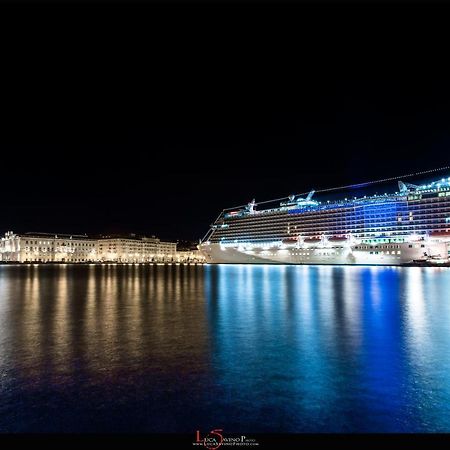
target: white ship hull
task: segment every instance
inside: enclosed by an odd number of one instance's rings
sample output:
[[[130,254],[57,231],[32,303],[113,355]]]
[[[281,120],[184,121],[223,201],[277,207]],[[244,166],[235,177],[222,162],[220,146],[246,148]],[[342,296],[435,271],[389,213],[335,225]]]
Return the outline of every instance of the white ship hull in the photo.
[[[216,243],[204,243],[200,245],[200,250],[208,263],[273,264],[321,264],[372,265],[398,265],[407,264],[417,260],[424,260],[428,257],[435,257],[448,258],[448,250],[447,243],[439,242],[386,244],[373,248],[369,246],[361,246],[297,247],[283,248],[283,246],[277,246],[262,248],[239,246],[226,246]]]

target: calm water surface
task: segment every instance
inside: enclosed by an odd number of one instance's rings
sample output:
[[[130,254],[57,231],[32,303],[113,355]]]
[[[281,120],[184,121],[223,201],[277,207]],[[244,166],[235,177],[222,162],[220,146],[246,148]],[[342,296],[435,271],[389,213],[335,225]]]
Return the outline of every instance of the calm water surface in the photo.
[[[343,432],[366,431],[403,432],[450,432],[450,269],[304,266],[140,266],[48,265],[44,266],[0,266],[0,431],[87,431],[188,432],[221,428],[226,432]]]

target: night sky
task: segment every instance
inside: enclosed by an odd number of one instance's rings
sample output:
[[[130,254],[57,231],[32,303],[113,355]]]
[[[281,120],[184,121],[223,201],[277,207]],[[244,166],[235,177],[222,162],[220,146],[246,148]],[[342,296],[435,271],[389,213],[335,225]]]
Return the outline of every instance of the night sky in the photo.
[[[2,205],[0,217],[0,230],[82,233],[135,232],[170,239],[200,239],[221,209],[255,200],[266,200],[300,192],[375,179],[444,166],[450,163],[450,82],[446,73],[449,9],[441,5],[425,8],[419,4],[388,6],[340,4],[333,2],[319,5],[242,6],[174,4],[170,7],[135,5],[126,9],[120,6],[7,8],[2,10],[1,105],[2,115],[0,136]]]

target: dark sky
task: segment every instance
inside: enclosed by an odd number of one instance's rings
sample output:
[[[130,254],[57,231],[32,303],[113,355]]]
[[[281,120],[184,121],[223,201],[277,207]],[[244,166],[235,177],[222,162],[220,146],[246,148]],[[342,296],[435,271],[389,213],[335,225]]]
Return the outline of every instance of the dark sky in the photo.
[[[243,6],[174,4],[169,7],[150,5],[77,7],[73,5],[9,8],[2,9],[1,104],[2,117],[0,139],[2,201],[0,231],[53,231],[77,233],[136,232],[174,239],[200,239],[221,209],[252,200],[265,200],[307,190],[370,180],[446,165],[450,162],[450,92],[447,72],[449,9],[441,5],[361,5],[330,3],[318,6],[285,4],[281,7],[248,3]]]

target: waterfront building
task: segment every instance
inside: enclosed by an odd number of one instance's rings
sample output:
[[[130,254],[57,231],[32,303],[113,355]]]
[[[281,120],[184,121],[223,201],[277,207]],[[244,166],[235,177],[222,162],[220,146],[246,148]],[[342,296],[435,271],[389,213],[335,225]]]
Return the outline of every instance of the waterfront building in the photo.
[[[201,242],[200,248],[208,262],[217,263],[364,264],[395,265],[420,261],[448,262],[450,237],[450,177],[419,186],[399,181],[399,189],[396,193],[322,201],[313,200],[314,190],[307,197],[291,196],[281,203],[277,200],[264,202],[264,207],[259,210],[254,200],[245,207],[223,210]]]
[[[72,263],[97,262],[139,263],[156,262],[169,262],[177,260],[176,243],[172,242],[164,242],[157,238],[115,237],[90,238],[85,235],[72,235],[41,233],[34,233],[16,234],[8,231],[0,241],[0,261],[5,262],[68,262]]]
[[[172,262],[176,256],[176,243],[160,241],[160,239],[154,237],[150,238],[116,237],[98,239],[98,261],[136,263],[159,262]]]
[[[0,261],[19,262],[92,262],[97,260],[97,241],[84,235],[74,235],[39,233],[27,233],[20,235],[15,234],[12,232],[7,232],[0,242]]]

